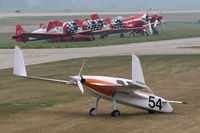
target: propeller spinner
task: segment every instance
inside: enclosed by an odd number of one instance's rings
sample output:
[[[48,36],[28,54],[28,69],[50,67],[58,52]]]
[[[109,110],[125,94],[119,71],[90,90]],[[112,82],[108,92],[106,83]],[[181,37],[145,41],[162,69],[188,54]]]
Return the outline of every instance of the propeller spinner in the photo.
[[[73,76],[71,77],[72,79],[66,84],[73,84],[75,81],[77,83],[79,88],[83,95],[85,93],[84,88],[82,84],[83,82],[84,84],[85,80],[82,76],[81,73],[83,69],[85,63],[85,59],[82,65],[78,75],[77,76]]]

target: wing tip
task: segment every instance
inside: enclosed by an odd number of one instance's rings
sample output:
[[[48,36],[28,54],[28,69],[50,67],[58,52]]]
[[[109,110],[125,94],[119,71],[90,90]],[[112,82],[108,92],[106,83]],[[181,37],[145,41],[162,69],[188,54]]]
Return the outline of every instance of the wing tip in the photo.
[[[190,104],[188,102],[184,101],[183,100],[183,104]]]
[[[141,57],[136,53],[133,53],[133,55],[134,55],[139,58],[138,59]]]
[[[16,45],[16,47],[17,47],[21,50],[22,50],[22,46]]]

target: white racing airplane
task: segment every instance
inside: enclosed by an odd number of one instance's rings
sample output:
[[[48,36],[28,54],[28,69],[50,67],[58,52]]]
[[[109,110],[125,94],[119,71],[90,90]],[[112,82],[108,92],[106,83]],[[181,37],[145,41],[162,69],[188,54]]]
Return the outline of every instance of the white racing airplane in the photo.
[[[132,54],[132,80],[121,78],[110,77],[102,76],[89,76],[81,75],[81,72],[83,68],[84,64],[85,63],[83,63],[79,73],[77,76],[73,76],[71,77],[72,79],[68,81],[55,79],[44,78],[32,76],[27,75],[24,61],[22,49],[18,46],[15,46],[14,72],[14,76],[15,75],[27,78],[37,79],[50,81],[63,83],[69,85],[73,84],[78,86],[80,90],[83,94],[87,92],[93,96],[96,97],[96,106],[90,110],[90,115],[98,115],[98,105],[99,101],[101,98],[111,100],[113,103],[113,111],[110,115],[114,117],[119,117],[121,113],[117,110],[116,103],[117,102],[146,110],[150,113],[162,112],[163,113],[169,113],[173,112],[173,110],[170,104],[171,103],[175,103],[188,104],[187,102],[179,101],[172,101],[166,100],[163,98],[155,95],[152,91],[145,83],[141,66],[140,61],[138,55],[134,54]]]

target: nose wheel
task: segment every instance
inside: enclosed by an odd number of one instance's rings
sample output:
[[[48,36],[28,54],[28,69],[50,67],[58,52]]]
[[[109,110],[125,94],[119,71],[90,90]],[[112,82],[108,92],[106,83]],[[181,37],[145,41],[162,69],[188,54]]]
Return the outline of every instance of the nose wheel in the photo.
[[[98,115],[98,110],[94,108],[91,108],[90,113],[91,116],[95,116]]]
[[[91,108],[90,112],[89,112],[91,116],[95,116],[98,115],[98,108],[97,110],[98,106],[98,105],[100,98],[97,98],[96,101],[96,107],[95,108]]]

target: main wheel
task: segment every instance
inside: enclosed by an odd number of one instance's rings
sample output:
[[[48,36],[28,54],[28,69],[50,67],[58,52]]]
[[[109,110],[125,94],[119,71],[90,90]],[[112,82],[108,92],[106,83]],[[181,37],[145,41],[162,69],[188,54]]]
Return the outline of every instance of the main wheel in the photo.
[[[118,110],[114,110],[111,114],[112,117],[119,117],[120,116],[120,112]]]
[[[104,39],[105,38],[103,34],[101,34],[100,37],[100,39]]]
[[[151,114],[155,114],[157,112],[150,110],[148,110],[148,113]]]
[[[93,40],[95,40],[94,34],[92,37]]]
[[[158,30],[154,27],[152,27],[153,33],[154,35],[158,35]]]
[[[95,109],[96,108],[91,108],[90,113],[90,115],[94,115],[92,113]]]
[[[130,32],[129,34],[132,38],[134,36],[134,32]]]
[[[122,31],[120,34],[121,39],[122,38],[124,38],[124,33]]]
[[[144,32],[144,36],[148,36],[149,34],[146,32]]]

